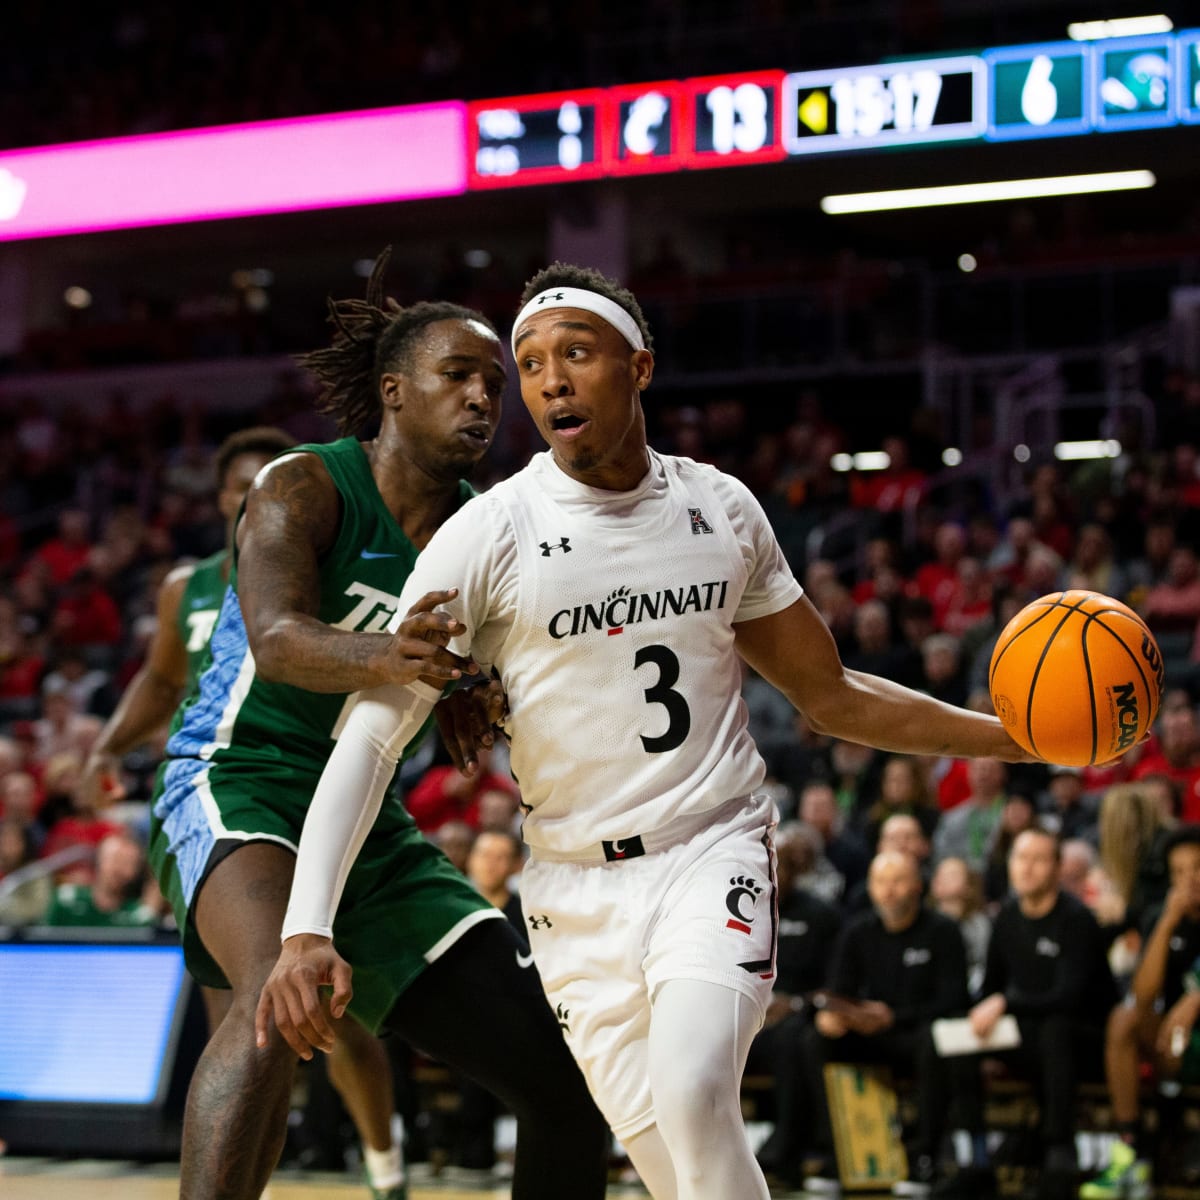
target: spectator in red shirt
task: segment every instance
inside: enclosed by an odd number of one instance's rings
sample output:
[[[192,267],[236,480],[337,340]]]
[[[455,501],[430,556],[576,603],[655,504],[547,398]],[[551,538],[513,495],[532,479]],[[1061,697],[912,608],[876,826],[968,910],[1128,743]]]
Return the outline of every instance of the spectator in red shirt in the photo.
[[[51,628],[54,638],[60,645],[77,647],[90,646],[115,646],[121,641],[122,623],[119,607],[91,568],[85,567],[76,573],[63,591],[52,615]]]
[[[1181,696],[1177,698],[1170,697],[1158,721],[1159,748],[1143,756],[1132,774],[1135,781],[1162,775],[1173,781],[1181,791],[1181,818],[1187,822],[1200,822],[1200,727],[1195,709],[1187,699]]]
[[[956,575],[949,588],[944,594],[944,603],[939,606],[935,601],[935,619],[941,631],[959,638],[971,627],[989,619],[992,614],[992,591],[991,582],[980,562],[972,557],[963,557],[958,564]]]
[[[889,460],[889,465],[883,470],[866,474],[856,473],[851,480],[851,502],[856,508],[871,508],[884,513],[901,512],[919,502],[928,482],[925,473],[911,465],[907,443],[900,437],[893,436],[883,439],[883,449]]]
[[[480,828],[479,799],[486,793],[497,789],[517,795],[517,789],[512,780],[494,771],[492,750],[481,748],[478,754],[478,770],[470,777],[463,776],[454,766],[432,767],[405,797],[405,805],[419,828],[427,834],[437,832],[446,822],[454,820],[464,822],[472,831]]]
[[[934,538],[935,559],[922,565],[915,573],[914,580],[918,592],[929,599],[934,606],[935,616],[944,611],[952,596],[956,585],[959,565],[966,552],[966,535],[961,526],[953,522],[944,522],[937,527]]]
[[[876,537],[868,540],[863,548],[862,566],[858,579],[853,586],[851,594],[856,604],[861,605],[867,600],[879,598],[889,603],[898,596],[903,588],[903,581],[899,567],[899,553],[896,543],[888,537]],[[880,595],[881,580],[888,580],[881,585],[888,595]]]
[[[25,623],[12,600],[6,597],[0,597],[0,721],[32,717],[36,710],[38,689],[45,667],[45,657],[36,649],[25,628]]]
[[[68,810],[51,825],[41,849],[41,857],[46,857],[75,846],[97,847],[108,836],[125,832],[123,826],[98,815],[77,786],[82,760],[78,755],[59,755],[47,765],[48,807],[52,805],[60,812],[65,804]],[[86,859],[70,869],[59,880],[87,884],[92,880],[93,866],[91,859]]]
[[[31,563],[44,564],[48,569],[51,583],[56,586],[63,586],[86,564],[91,545],[89,539],[89,515],[81,509],[70,508],[63,511],[59,517],[57,535],[36,549],[31,558]]]
[[[1009,521],[1003,536],[987,560],[987,567],[994,576],[1004,579],[1017,589],[1024,588],[1026,581],[1026,563],[1032,549],[1038,544],[1034,535],[1033,522],[1026,516],[1013,516]]]
[[[1188,545],[1179,545],[1171,552],[1166,579],[1149,590],[1142,601],[1140,613],[1154,632],[1192,632],[1200,618],[1200,562],[1194,549]]]
[[[1075,530],[1064,514],[1064,506],[1057,494],[1051,491],[1045,491],[1035,496],[1032,508],[1032,517],[1035,535],[1039,541],[1054,551],[1063,560],[1071,554],[1075,540]]]

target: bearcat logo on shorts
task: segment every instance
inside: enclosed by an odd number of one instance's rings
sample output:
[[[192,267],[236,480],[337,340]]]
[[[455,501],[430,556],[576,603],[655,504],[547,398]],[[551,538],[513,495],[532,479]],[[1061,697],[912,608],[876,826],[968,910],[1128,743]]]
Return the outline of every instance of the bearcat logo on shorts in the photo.
[[[730,879],[731,887],[725,898],[725,904],[730,916],[724,927],[750,936],[756,915],[754,910],[765,888],[751,876],[739,875]],[[763,959],[740,962],[736,964],[748,973],[758,975],[763,979],[770,979],[774,974],[773,956]],[[743,903],[749,897],[749,912]],[[772,919],[772,942],[774,941],[774,920]],[[774,914],[772,905],[772,918]]]
[[[726,923],[726,927],[747,934],[751,933],[751,925],[756,917],[753,910],[758,898],[762,893],[762,887],[754,878],[743,876],[736,876],[730,879],[731,889],[726,895],[725,903],[731,917]],[[750,912],[743,911],[742,902],[744,897],[750,897]]]
[[[1117,723],[1121,734],[1117,743],[1117,751],[1124,751],[1134,744],[1138,735],[1139,723],[1139,710],[1133,682],[1122,685],[1116,685],[1112,690],[1112,697],[1117,707]]]
[[[622,633],[627,625],[685,615],[690,612],[706,612],[724,609],[729,581],[722,580],[662,589],[653,593],[632,593],[628,587],[617,587],[601,601],[558,611],[550,620],[547,631],[556,640],[604,629],[609,637]]]

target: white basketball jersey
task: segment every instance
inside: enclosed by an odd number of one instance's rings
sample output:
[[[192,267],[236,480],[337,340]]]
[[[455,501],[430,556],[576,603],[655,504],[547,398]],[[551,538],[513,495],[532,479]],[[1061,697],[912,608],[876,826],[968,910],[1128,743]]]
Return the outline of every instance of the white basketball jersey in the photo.
[[[460,586],[461,596],[448,607],[471,633],[453,647],[497,668],[508,694],[513,771],[528,809],[523,836],[532,847],[570,855],[608,841],[665,831],[675,820],[707,812],[761,784],[765,769],[749,735],[732,624],[781,611],[802,594],[758,504],[741,482],[690,460],[652,454],[650,472],[634,492],[614,493],[588,487],[568,477],[543,452],[521,471],[463,508],[440,530],[420,558],[402,603],[433,587]]]

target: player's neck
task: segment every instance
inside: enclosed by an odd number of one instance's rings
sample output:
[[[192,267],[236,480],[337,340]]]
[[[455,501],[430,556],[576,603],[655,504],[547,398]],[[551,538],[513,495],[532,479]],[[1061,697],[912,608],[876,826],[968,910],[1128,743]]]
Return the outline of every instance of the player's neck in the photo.
[[[620,450],[611,457],[598,462],[588,460],[572,462],[564,459],[557,452],[552,451],[556,465],[566,475],[587,487],[619,493],[633,491],[645,478],[650,468],[649,447],[643,441],[638,446]]]
[[[414,456],[403,443],[377,440],[365,447],[371,466],[372,474],[384,504],[415,546],[422,548],[456,507],[460,489],[460,479],[451,471],[439,472],[433,465]]]

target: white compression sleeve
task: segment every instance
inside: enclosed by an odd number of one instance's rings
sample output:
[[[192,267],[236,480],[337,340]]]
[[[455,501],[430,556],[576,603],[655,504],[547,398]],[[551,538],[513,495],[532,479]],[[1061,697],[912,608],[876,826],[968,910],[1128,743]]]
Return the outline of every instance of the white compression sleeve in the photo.
[[[282,932],[282,940],[303,932],[332,937],[333,920],[349,872],[377,816],[401,753],[420,728],[441,694],[437,689],[418,682],[408,686],[391,685],[364,692],[357,699],[327,763],[304,822],[290,898]]]

